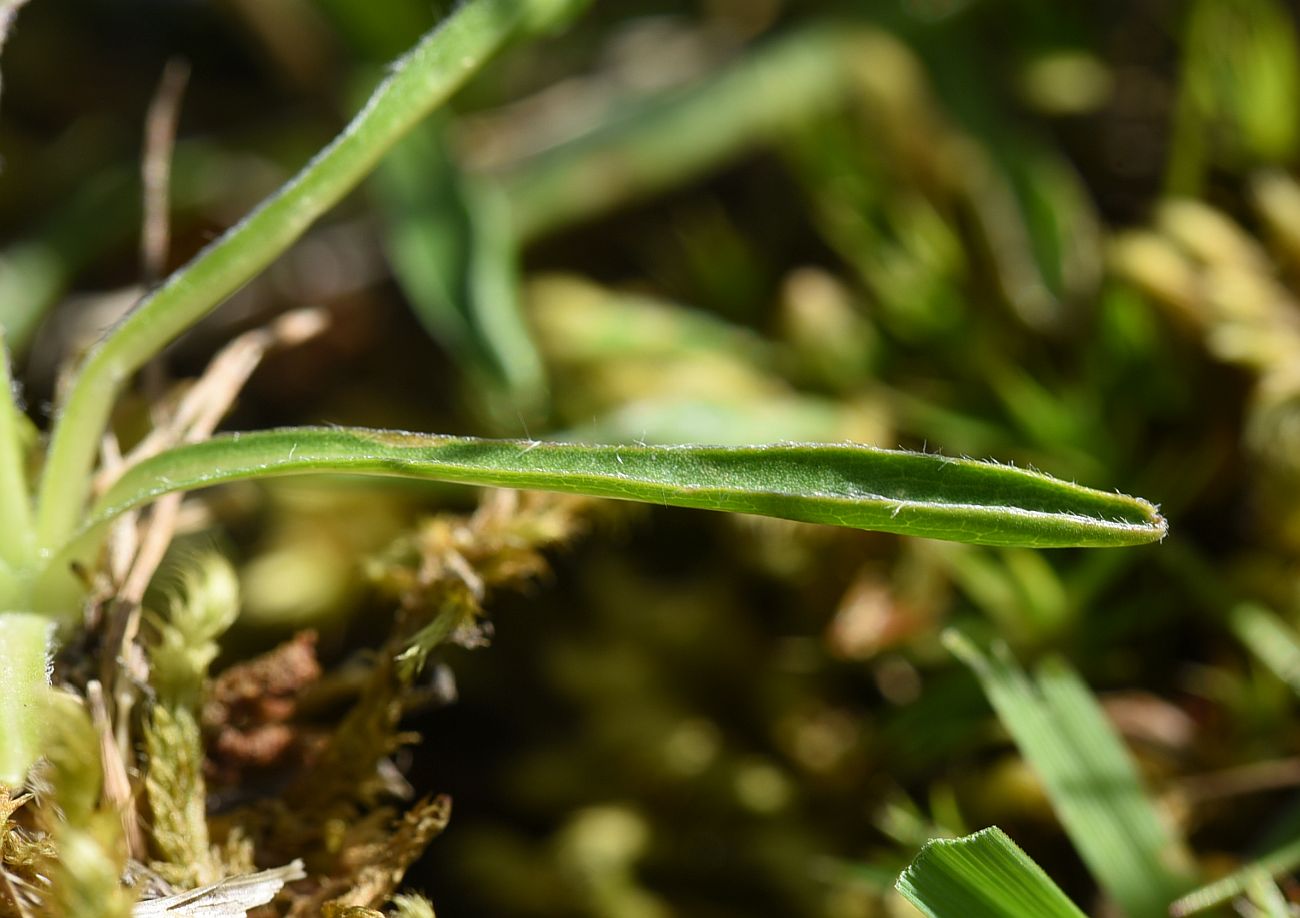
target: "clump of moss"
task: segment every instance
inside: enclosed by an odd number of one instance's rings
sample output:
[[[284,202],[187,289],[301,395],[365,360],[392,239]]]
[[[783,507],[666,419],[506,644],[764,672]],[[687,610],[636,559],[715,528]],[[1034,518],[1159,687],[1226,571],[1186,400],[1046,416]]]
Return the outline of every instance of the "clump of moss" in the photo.
[[[322,676],[313,633],[305,632],[261,656],[232,666],[213,680],[208,672],[218,653],[218,640],[239,614],[239,591],[233,568],[213,554],[188,561],[168,597],[166,614],[148,614],[151,695],[141,719],[151,875],[166,886],[189,889],[302,856],[309,878],[281,892],[280,913],[291,916],[373,914],[393,897],[407,869],[449,822],[452,802],[446,797],[427,798],[404,809],[399,805],[404,790],[389,762],[394,751],[418,738],[399,729],[416,679],[440,645],[479,646],[486,642],[485,605],[492,591],[522,586],[547,571],[545,552],[570,541],[588,526],[592,502],[568,496],[491,492],[473,515],[435,515],[398,539],[366,565],[377,592],[397,606],[392,629],[380,647],[366,654],[371,659],[355,701],[334,729],[299,721],[299,696]],[[206,803],[211,779],[247,792],[255,776],[274,792],[209,820]],[[398,915],[433,914],[425,899],[394,900]]]

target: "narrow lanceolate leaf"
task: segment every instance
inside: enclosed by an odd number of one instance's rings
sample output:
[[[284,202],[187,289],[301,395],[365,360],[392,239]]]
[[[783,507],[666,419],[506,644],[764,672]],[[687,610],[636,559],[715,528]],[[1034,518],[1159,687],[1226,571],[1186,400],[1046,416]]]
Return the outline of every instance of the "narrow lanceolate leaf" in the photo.
[[[1164,824],[1141,783],[1135,764],[1082,679],[1061,661],[1047,661],[1033,682],[1003,654],[986,655],[962,634],[949,631],[944,641],[975,673],[1004,727],[1039,777],[1067,834],[1097,882],[1118,904],[1127,918],[1165,918],[1170,901],[1194,884],[1192,861],[1184,843]]]
[[[1091,490],[1030,471],[988,463],[851,445],[777,445],[741,447],[590,445],[462,438],[354,429],[284,429],[222,436],[162,453],[130,469],[98,502],[89,520],[92,526],[161,495],[234,480],[307,473],[343,473],[432,479],[459,483],[555,491],[687,507],[766,515],[796,520],[975,543],[1048,547],[1128,545],[1156,540],[1164,535],[1165,523],[1149,502]]]
[[[896,887],[913,905],[930,918],[1083,918],[1083,914],[1035,862],[1026,855],[1000,828],[992,827],[959,839],[937,839],[928,843],[898,879]]]

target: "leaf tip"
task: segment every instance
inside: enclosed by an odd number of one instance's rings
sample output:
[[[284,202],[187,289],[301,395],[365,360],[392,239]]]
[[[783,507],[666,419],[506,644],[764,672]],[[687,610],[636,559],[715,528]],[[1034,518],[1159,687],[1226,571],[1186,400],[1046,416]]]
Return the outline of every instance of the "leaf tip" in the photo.
[[[972,639],[960,628],[950,627],[942,631],[940,637],[941,642],[945,649],[964,663],[973,666],[978,662],[983,663],[983,656]]]

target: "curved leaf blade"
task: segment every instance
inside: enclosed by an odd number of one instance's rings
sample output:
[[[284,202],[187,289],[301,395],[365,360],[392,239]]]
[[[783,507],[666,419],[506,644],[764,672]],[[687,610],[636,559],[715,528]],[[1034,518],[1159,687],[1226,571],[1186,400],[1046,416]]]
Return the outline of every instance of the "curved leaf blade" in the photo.
[[[226,435],[164,452],[128,470],[96,504],[87,526],[93,527],[168,492],[190,490],[228,481],[307,473],[335,473],[423,478],[467,484],[555,491],[705,509],[766,515],[801,521],[984,544],[1044,547],[1133,545],[1162,539],[1167,525],[1154,506],[1141,499],[1091,490],[1032,471],[990,463],[854,445],[780,444],[750,447],[589,445],[510,440],[489,440],[358,429],[299,428]]]
[[[956,839],[936,839],[928,842],[908,868],[899,876],[896,887],[913,905],[930,918],[1083,918],[1083,914],[1037,864],[1031,859],[999,828],[991,827],[971,835]]]

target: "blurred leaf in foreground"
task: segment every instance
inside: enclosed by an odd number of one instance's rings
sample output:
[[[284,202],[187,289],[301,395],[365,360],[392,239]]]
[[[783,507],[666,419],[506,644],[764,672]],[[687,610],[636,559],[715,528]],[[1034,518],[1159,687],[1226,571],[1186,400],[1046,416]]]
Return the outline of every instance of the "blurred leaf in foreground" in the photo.
[[[515,411],[531,414],[544,398],[545,382],[540,358],[520,311],[515,244],[504,202],[496,189],[461,174],[445,144],[441,122],[424,122],[390,152],[376,172],[376,185],[387,226],[388,253],[396,276],[422,325],[469,371],[477,389],[508,398],[508,415],[515,420]]]

